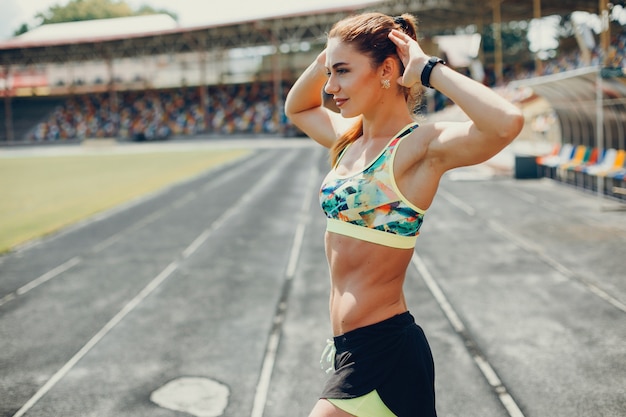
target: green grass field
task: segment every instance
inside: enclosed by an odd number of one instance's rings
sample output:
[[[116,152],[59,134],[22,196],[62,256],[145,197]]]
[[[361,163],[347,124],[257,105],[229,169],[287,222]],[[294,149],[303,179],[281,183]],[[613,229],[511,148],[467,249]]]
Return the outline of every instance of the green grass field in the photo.
[[[95,154],[76,156],[20,157],[0,159],[0,253],[6,252],[17,245],[48,234],[107,209],[157,190],[165,186],[194,176],[213,167],[243,156],[249,152],[245,150],[202,150],[190,151],[123,154]]]

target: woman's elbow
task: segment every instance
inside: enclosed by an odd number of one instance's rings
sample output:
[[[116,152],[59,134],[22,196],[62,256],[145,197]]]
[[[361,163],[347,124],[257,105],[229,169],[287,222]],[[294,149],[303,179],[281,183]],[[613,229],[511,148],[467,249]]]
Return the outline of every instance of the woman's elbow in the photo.
[[[287,117],[291,119],[297,112],[294,107],[293,100],[288,96],[286,97],[284,110],[286,117]]]
[[[512,142],[518,136],[522,129],[524,125],[524,117],[522,111],[515,106],[514,109],[508,112],[507,112],[506,116],[501,119],[502,124],[499,133],[500,138],[508,143]]]

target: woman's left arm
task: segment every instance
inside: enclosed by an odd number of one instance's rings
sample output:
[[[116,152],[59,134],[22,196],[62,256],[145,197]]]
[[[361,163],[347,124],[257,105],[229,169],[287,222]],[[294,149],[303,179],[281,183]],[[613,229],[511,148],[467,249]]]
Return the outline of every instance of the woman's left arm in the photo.
[[[436,65],[431,73],[430,85],[455,102],[471,120],[464,123],[452,122],[435,124],[436,139],[431,142],[430,150],[435,152],[444,170],[462,166],[472,165],[483,162],[494,156],[515,139],[523,127],[524,121],[521,110],[516,106],[491,89],[443,65]]]
[[[438,122],[433,125],[433,139],[429,147],[429,152],[438,162],[440,169],[446,170],[461,166],[471,165],[483,162],[492,157],[509,144],[521,131],[524,121],[520,109],[486,86],[467,77],[444,65],[438,64],[432,69],[429,81],[430,85],[455,102],[471,120],[467,122]],[[399,55],[406,68],[398,82],[405,86],[411,86],[420,81],[422,71],[429,58],[421,49],[416,41],[405,34],[394,30],[389,37],[397,46]]]

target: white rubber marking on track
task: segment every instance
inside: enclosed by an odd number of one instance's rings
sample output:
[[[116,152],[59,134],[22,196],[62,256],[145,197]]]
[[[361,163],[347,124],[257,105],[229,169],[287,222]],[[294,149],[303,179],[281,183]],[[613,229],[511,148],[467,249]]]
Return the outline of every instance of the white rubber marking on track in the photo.
[[[444,190],[438,190],[438,194],[442,196],[444,199],[470,216],[474,216],[476,213],[475,209],[452,194]]]
[[[277,353],[282,331],[282,324],[285,318],[287,307],[287,301],[288,293],[283,293],[283,297],[280,301],[273,321],[274,325],[269,336],[265,354],[261,371],[257,385],[253,406],[251,413],[251,417],[262,417],[264,412]],[[295,275],[296,268],[304,237],[304,232],[308,221],[311,204],[312,192],[307,192],[302,205],[300,213],[300,219],[296,230],[285,275],[286,283],[288,285]],[[314,163],[309,175],[306,190],[311,190],[314,186],[314,182],[319,174]],[[315,151],[314,156],[319,154]]]
[[[136,231],[146,226],[155,221],[169,211],[175,208],[180,208],[200,195],[195,191],[188,193],[180,199],[173,203],[154,212],[137,222],[105,239],[99,243],[93,246],[90,252],[96,254],[119,241],[128,234]],[[78,264],[83,260],[80,257],[76,256],[23,286],[14,292],[6,295],[0,299],[0,306],[15,299],[19,296],[67,271]],[[269,153],[259,158],[247,158],[243,164],[225,174],[219,181],[212,181],[205,185],[201,191],[205,192],[209,191],[220,183],[230,180],[244,171],[260,164],[270,158],[271,154]],[[80,226],[74,227],[73,230],[102,219],[99,217],[91,220],[83,222]],[[145,200],[140,198],[130,205],[124,204],[122,206],[125,210]],[[118,207],[111,210],[111,213],[107,216],[115,214],[122,210]],[[156,196],[164,191],[153,194]],[[170,185],[167,189],[173,188]]]
[[[452,306],[423,261],[415,252],[411,261],[416,268],[435,299],[454,329],[464,341],[467,347],[469,341],[465,327],[460,318]],[[495,392],[508,413],[510,417],[524,417],[524,415],[515,401],[508,392],[493,368],[485,358],[474,349],[467,349],[483,375]]]
[[[229,390],[227,386],[216,381],[207,378],[191,377],[182,377],[169,382],[152,393],[150,397],[151,401],[160,406],[167,409],[184,412],[197,417],[219,417],[223,414],[228,404]]]
[[[534,254],[565,277],[565,278],[579,282],[585,286],[587,290],[599,297],[623,312],[626,312],[626,305],[614,297],[613,297],[589,281],[580,276],[545,253],[542,247],[531,242],[511,232],[498,222],[491,220],[487,222],[491,229],[504,236],[515,243],[519,246]]]
[[[577,274],[553,258],[547,255],[542,247],[515,234],[506,229],[501,223],[493,220],[487,220],[488,226],[493,230],[512,241],[524,249],[534,254],[543,261],[561,274],[564,278],[577,281],[584,285],[589,291],[615,307],[623,312],[626,312],[626,305],[616,298],[606,292],[593,283]],[[444,190],[437,191],[444,199],[470,216],[475,216],[476,210],[458,198]],[[531,199],[532,196],[527,198]]]
[[[144,288],[98,332],[65,364],[12,416],[21,417],[27,412],[63,378],[67,375],[74,366],[101,340],[146,298],[162,283],[174,273],[179,268],[179,260],[174,260]],[[211,232],[216,229],[215,224],[221,225],[236,212],[240,210],[255,196],[266,188],[268,184],[284,170],[284,166],[294,158],[295,153],[289,158],[284,158],[251,187],[251,191],[246,193],[228,210],[215,220],[211,226],[200,234],[181,254],[182,261],[196,252],[202,242],[206,241]]]
[[[177,269],[178,263],[175,261],[170,264],[121,310],[97,333],[59,370],[15,413],[13,417],[21,417],[66,375],[97,343],[105,337],[108,332],[112,329],[128,314],[138,305],[156,288]]]
[[[7,295],[0,299],[0,306],[14,299],[18,296],[22,295],[44,283],[54,278],[70,269],[81,262],[81,258],[76,256],[42,275],[19,288],[13,293]]]

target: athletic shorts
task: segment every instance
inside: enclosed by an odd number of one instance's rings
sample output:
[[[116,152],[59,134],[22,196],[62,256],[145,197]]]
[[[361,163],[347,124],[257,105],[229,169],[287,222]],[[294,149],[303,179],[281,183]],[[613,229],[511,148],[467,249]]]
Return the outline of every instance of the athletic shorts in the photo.
[[[357,400],[346,402],[342,400],[360,399],[375,404],[379,398],[392,414],[381,414],[400,417],[435,417],[434,364],[430,348],[423,331],[415,322],[409,311],[378,323],[353,330],[334,338],[335,353],[333,371],[325,385],[320,398],[327,399],[340,408],[359,417],[373,415],[368,413],[355,414]]]

